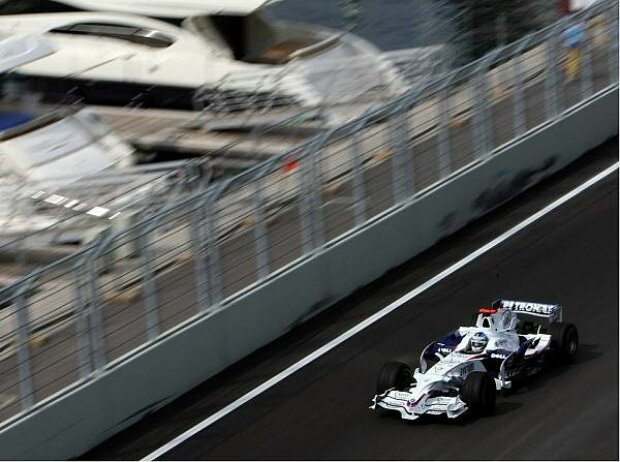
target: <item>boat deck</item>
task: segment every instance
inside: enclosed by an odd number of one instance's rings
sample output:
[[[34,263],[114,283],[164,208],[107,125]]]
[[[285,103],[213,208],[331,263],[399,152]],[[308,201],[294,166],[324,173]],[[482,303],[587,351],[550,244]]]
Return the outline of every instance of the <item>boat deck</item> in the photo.
[[[120,136],[139,150],[145,152],[165,152],[176,156],[180,159],[189,157],[210,156],[224,165],[236,160],[248,160],[257,162],[289,149],[309,137],[315,135],[323,129],[323,122],[317,119],[315,110],[306,111],[294,110],[278,110],[263,114],[247,114],[241,113],[215,117],[207,117],[201,112],[106,107],[98,106],[89,108],[94,112]]]

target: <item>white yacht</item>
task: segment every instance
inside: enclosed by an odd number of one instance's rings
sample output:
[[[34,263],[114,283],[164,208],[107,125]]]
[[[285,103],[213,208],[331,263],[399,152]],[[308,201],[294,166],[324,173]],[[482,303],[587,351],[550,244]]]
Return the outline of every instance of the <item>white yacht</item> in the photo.
[[[237,101],[249,95],[254,103],[264,100],[266,105],[315,105],[327,100],[352,98],[378,87],[400,89],[405,85],[395,65],[370,43],[354,35],[317,26],[278,20],[265,7],[274,0],[6,0],[0,7],[0,33],[23,34],[43,34],[58,50],[48,57],[19,67],[16,72],[27,78],[32,88],[48,95],[68,92],[90,104],[125,105],[187,109],[195,108],[197,90],[202,107],[208,106],[212,99]]]
[[[63,240],[61,236],[67,230],[81,242],[93,235],[92,230],[109,226],[127,212],[129,207],[146,207],[158,191],[165,193],[174,170],[135,165],[136,154],[134,149],[120,139],[91,111],[78,105],[61,107],[42,104],[13,84],[11,70],[53,54],[54,48],[50,42],[39,36],[0,36],[0,254],[11,243],[31,237],[40,243]]]

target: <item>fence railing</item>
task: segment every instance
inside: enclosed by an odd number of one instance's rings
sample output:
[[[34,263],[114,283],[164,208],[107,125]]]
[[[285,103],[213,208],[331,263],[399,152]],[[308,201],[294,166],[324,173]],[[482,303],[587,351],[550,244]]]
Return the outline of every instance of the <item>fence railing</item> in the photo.
[[[366,225],[368,221],[424,193],[460,170],[534,128],[555,119],[575,105],[618,83],[618,1],[601,0],[589,9],[484,57],[439,79],[431,80],[386,103],[376,106],[350,122],[326,132],[236,176],[183,199],[117,233],[109,234],[80,252],[33,273],[0,291],[0,421],[25,411],[72,384],[95,377],[97,372],[184,322],[226,308],[227,303],[239,293]],[[565,49],[566,29],[581,23],[584,36],[578,48]]]

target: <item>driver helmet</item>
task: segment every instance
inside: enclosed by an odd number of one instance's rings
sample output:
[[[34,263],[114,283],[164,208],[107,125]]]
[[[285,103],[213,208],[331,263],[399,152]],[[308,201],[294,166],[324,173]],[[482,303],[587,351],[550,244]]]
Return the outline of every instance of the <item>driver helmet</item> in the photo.
[[[472,353],[479,353],[483,351],[486,347],[488,343],[488,338],[485,334],[481,332],[476,332],[472,337],[470,341],[470,345]]]

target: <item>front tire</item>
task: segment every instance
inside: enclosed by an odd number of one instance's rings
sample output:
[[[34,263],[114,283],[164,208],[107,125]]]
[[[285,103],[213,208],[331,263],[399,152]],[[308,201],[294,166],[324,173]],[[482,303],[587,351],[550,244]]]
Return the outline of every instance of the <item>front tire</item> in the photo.
[[[488,374],[484,372],[472,372],[466,378],[461,390],[461,398],[466,404],[474,416],[484,416],[491,415],[494,411],[496,399],[496,392],[495,383],[492,377]]]
[[[552,356],[555,362],[562,364],[567,364],[573,361],[577,355],[579,344],[579,338],[577,329],[575,325],[571,323],[558,322],[551,325],[549,331],[551,338],[551,345]]]
[[[377,394],[383,394],[387,389],[393,388],[400,391],[404,391],[412,382],[412,372],[408,365],[404,363],[392,361],[384,364],[378,376],[377,383]]]

